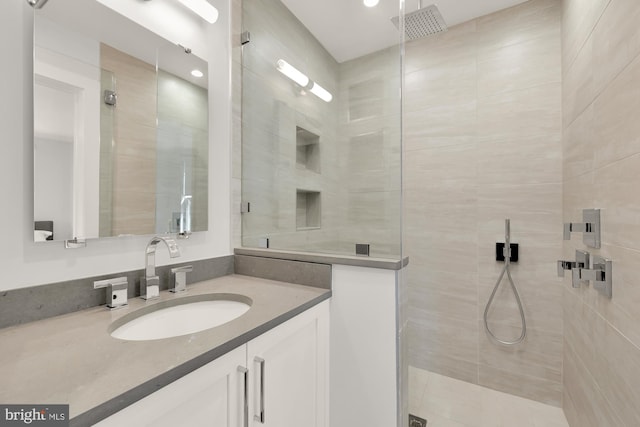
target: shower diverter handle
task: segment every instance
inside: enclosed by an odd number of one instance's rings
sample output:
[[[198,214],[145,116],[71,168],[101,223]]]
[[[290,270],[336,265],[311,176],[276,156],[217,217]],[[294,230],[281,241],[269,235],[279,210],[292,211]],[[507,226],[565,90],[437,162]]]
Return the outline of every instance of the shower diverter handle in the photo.
[[[590,258],[590,254],[586,251],[576,250],[575,255],[576,261],[557,260],[557,269],[558,277],[564,277],[564,273],[567,269],[572,271],[572,286],[575,288],[580,287],[581,282],[585,280],[581,275],[581,270],[589,267]]]

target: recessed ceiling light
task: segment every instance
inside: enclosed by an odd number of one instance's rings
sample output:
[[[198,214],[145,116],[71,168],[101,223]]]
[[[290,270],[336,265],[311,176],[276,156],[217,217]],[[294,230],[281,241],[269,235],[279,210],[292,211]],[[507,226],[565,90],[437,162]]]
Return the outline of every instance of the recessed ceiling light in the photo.
[[[191,75],[195,77],[200,78],[204,76],[203,72],[197,69],[195,69],[191,71]]]
[[[376,6],[379,2],[379,0],[363,0],[364,5],[368,7],[372,7]]]

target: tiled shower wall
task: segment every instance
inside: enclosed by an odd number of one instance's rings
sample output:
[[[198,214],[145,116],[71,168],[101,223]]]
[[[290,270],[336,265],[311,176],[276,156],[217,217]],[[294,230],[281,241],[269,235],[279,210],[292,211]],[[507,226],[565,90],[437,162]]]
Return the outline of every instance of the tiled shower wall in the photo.
[[[277,60],[282,59],[337,96],[338,64],[312,35],[279,0],[243,0],[243,28],[251,33],[251,42],[243,46],[242,61],[242,199],[251,204],[251,212],[242,216],[242,242],[244,246],[257,247],[260,238],[269,238],[271,248],[298,250],[324,251],[334,246],[338,238],[338,221],[344,201],[337,140],[337,101],[326,103],[310,93],[306,93],[276,69]],[[316,168],[306,166],[298,160],[297,129],[302,129],[317,136]],[[307,223],[297,213],[308,206],[311,220]],[[317,195],[306,198],[309,193]]]
[[[346,195],[340,234],[340,252],[353,254],[355,243],[370,243],[371,255],[378,257],[398,258],[400,254],[401,230],[401,195],[400,170],[401,164],[400,125],[400,49],[396,46],[375,53],[341,63],[339,78],[339,142]]]
[[[574,290],[566,277],[563,298],[565,331],[563,407],[570,425],[584,427],[638,426],[640,422],[640,296],[639,278],[640,254],[640,204],[637,197],[640,184],[640,29],[640,4],[635,0],[563,0],[562,60],[563,64],[563,120],[564,222],[580,221],[583,208],[601,208],[602,249],[585,248],[579,233],[563,246],[565,259],[573,259],[576,248],[613,259],[613,299],[602,296],[590,285]]]
[[[562,394],[562,285],[556,274],[555,262],[561,256],[562,220],[561,80],[561,2],[557,0],[535,0],[450,28],[448,32],[410,42],[406,44],[404,164],[405,227],[404,253],[410,257],[408,277],[410,297],[409,332],[409,362],[413,366],[532,399],[560,406]],[[511,272],[522,296],[529,334],[524,344],[509,348],[492,343],[485,333],[482,320],[485,305],[504,264],[495,261],[495,242],[504,242],[504,219],[511,218],[512,242],[519,243],[520,259]],[[490,315],[490,325],[504,340],[519,337],[520,320],[514,298],[504,278]]]

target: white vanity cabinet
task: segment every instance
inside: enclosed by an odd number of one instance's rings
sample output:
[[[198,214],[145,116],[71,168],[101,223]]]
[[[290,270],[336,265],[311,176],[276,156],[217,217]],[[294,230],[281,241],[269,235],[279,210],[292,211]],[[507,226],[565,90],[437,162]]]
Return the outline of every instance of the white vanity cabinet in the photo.
[[[98,423],[95,427],[175,427],[179,426],[200,427],[233,427],[240,426],[244,397],[243,384],[244,373],[238,370],[238,366],[244,366],[246,359],[246,346],[241,346],[212,362],[196,370],[152,394],[140,400]]]
[[[248,364],[250,372],[249,381],[250,396],[249,401],[250,425],[254,427],[328,427],[328,381],[329,303],[326,301],[291,320],[271,330],[249,342],[247,346]]]
[[[328,361],[329,301],[324,301],[234,350],[185,376],[98,423],[97,427],[174,427],[178,426],[199,427],[245,427],[249,426],[306,427],[328,427]],[[248,417],[245,424],[245,373],[247,381],[246,397]]]

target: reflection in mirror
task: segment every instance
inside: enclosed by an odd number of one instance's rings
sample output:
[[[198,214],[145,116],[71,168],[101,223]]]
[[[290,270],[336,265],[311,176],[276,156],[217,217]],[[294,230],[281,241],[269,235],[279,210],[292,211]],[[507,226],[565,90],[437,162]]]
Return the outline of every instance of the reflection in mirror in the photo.
[[[96,1],[57,0],[35,11],[34,64],[34,211],[36,241],[168,233],[188,233],[207,230],[208,136],[208,118],[207,63],[191,53],[189,49],[171,43]]]

